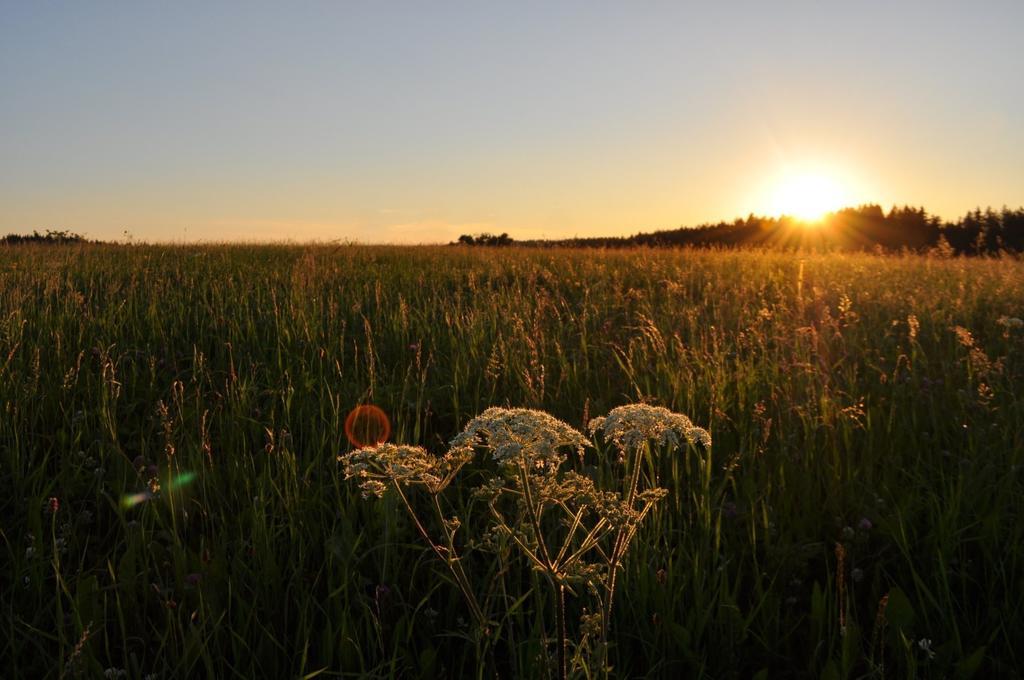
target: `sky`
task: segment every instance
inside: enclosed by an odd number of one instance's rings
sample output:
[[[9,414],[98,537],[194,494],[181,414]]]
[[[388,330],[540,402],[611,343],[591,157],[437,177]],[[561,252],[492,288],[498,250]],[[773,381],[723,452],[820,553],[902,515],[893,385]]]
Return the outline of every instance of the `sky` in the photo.
[[[506,232],[516,238],[622,235],[758,214],[800,211],[800,196],[816,192],[819,203],[917,205],[950,220],[977,206],[1024,206],[1024,1],[878,2],[450,2],[57,2],[0,0],[0,233],[63,228],[94,238],[162,242],[245,240],[418,243],[454,241],[461,233]]]

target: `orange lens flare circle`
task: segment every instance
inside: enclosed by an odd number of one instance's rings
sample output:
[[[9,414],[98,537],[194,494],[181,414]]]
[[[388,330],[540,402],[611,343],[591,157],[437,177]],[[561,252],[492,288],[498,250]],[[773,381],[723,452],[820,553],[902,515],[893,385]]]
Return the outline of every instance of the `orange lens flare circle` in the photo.
[[[354,447],[359,448],[384,443],[391,434],[391,425],[384,411],[375,405],[360,405],[351,411],[346,418],[344,425],[345,433],[348,440]]]

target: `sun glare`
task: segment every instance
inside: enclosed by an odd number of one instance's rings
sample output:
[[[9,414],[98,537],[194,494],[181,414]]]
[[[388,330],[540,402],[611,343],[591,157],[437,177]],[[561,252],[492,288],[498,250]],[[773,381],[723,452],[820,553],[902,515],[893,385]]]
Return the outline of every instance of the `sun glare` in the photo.
[[[850,198],[843,185],[828,175],[817,173],[800,173],[788,175],[781,180],[774,191],[772,213],[778,215],[788,215],[809,223],[817,222],[829,212],[846,206]]]

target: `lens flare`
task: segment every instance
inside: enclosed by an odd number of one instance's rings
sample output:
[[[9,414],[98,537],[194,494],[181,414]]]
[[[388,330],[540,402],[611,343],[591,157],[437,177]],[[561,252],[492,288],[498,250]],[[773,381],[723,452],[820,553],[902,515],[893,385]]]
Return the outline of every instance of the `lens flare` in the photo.
[[[154,496],[151,492],[145,491],[124,496],[121,503],[124,508],[131,508],[141,504],[153,498]]]
[[[153,491],[147,490],[145,491],[126,495],[122,498],[121,505],[126,509],[138,506],[157,497]],[[197,478],[197,473],[189,471],[171,477],[163,487],[168,492],[178,489],[188,485]]]
[[[186,486],[196,479],[197,473],[190,471],[181,473],[171,478],[166,485],[167,490],[170,491]]]
[[[358,406],[349,413],[344,424],[345,433],[348,441],[356,448],[379,444],[387,441],[391,431],[390,423],[384,411],[376,406],[367,404]]]

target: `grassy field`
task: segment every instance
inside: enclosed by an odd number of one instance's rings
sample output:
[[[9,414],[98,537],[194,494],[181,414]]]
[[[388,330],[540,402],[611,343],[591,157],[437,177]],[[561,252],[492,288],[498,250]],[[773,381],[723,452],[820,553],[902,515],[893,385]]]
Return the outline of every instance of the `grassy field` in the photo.
[[[617,677],[1020,677],[1024,661],[1024,330],[1002,317],[1024,317],[1024,261],[768,253],[339,247],[25,247],[0,248],[0,677],[187,677],[536,677],[542,673],[552,627],[546,595],[507,599],[500,638],[482,649],[456,586],[420,538],[392,494],[371,503],[344,477],[336,456],[350,449],[342,424],[356,404],[375,403],[391,417],[392,439],[442,453],[468,420],[492,405],[543,409],[579,429],[616,406],[643,401],[686,414],[715,437],[710,462],[691,450],[658,459],[659,477],[670,493],[644,525],[624,567],[611,630],[611,662]],[[465,569],[476,588],[494,583],[494,565],[470,550]],[[454,484],[463,523],[475,521],[469,472]],[[502,582],[517,593],[529,593],[536,577],[512,564]],[[583,603],[569,599],[570,638]]]

